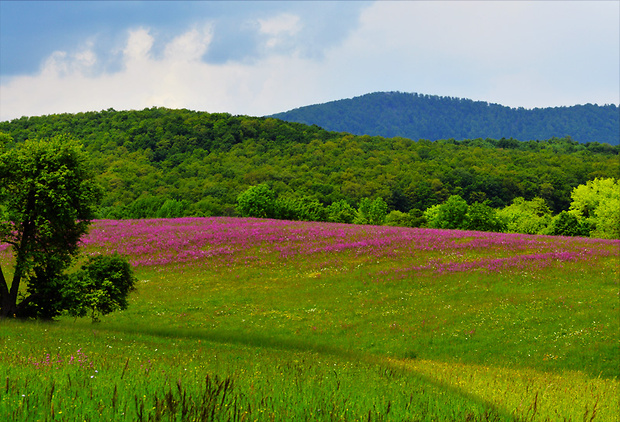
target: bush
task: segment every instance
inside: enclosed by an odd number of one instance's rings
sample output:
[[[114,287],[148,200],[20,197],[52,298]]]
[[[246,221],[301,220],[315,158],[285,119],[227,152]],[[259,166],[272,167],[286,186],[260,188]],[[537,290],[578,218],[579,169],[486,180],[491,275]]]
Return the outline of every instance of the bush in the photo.
[[[358,224],[381,225],[385,222],[388,207],[386,202],[382,198],[378,198],[372,201],[368,198],[363,198],[361,200],[355,217],[353,223]]]
[[[261,184],[249,188],[238,196],[237,201],[237,211],[244,217],[271,218],[277,218],[276,198],[274,192],[265,184]]]
[[[585,219],[592,229],[591,235],[595,237],[616,239],[620,238],[620,183],[615,178],[598,178],[589,181],[584,185],[580,185],[575,188],[571,194],[572,201],[569,212],[581,219]]]
[[[396,210],[392,211],[387,215],[385,224],[389,226],[410,227],[422,227],[426,222],[421,211],[417,209],[413,209],[406,213]]]
[[[226,215],[225,211],[220,200],[211,196],[207,196],[198,202],[190,206],[190,212],[192,216],[201,217],[208,217],[222,215]]]
[[[465,200],[458,195],[452,195],[442,204],[430,208],[424,213],[427,220],[428,227],[434,228],[451,229],[466,229],[468,224],[467,221],[468,206]]]
[[[547,234],[561,236],[576,236],[587,237],[590,233],[590,225],[585,221],[580,220],[576,215],[563,211],[553,218],[547,230]]]
[[[155,217],[160,218],[177,218],[185,216],[185,212],[189,205],[189,201],[178,201],[174,199],[167,199],[161,206],[159,210],[156,212]]]
[[[345,223],[349,224],[352,223],[355,217],[356,211],[353,207],[352,208],[346,200],[340,200],[333,203],[327,207],[328,221],[333,222],[341,223]]]
[[[467,215],[467,224],[466,226],[468,230],[472,230],[492,232],[500,232],[504,231],[505,227],[503,223],[498,217],[495,209],[494,209],[485,203],[476,202],[470,206]]]
[[[123,211],[123,218],[130,219],[150,218],[155,217],[158,211],[164,203],[165,199],[153,196],[145,196],[137,199],[126,207]]]
[[[276,209],[277,217],[281,219],[288,220],[315,221],[327,221],[328,213],[324,206],[315,198],[306,196],[302,197],[297,197],[290,195],[279,197],[276,201]]]
[[[69,281],[64,288],[63,293],[66,308],[71,316],[82,317],[89,313],[94,323],[99,320],[99,316],[108,314],[116,310],[125,310],[128,305],[127,299],[129,294],[135,287],[136,279],[127,258],[116,253],[113,255],[92,257],[75,273],[69,276]]]
[[[544,234],[547,230],[552,218],[550,209],[542,198],[535,198],[531,201],[527,201],[520,197],[514,199],[512,204],[496,212],[498,216],[506,227],[506,232],[532,234]]]

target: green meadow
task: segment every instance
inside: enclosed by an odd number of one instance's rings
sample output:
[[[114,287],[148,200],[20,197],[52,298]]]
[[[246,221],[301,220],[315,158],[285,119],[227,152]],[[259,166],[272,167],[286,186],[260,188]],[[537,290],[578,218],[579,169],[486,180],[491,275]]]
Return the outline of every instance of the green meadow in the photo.
[[[50,323],[9,320],[0,322],[0,419],[4,421],[617,421],[620,397],[619,241],[474,232],[228,218],[158,220],[96,221],[83,247],[89,255],[119,250],[131,257],[139,281],[127,310],[102,317],[100,323],[66,317]],[[12,267],[8,249],[0,252],[2,268]]]

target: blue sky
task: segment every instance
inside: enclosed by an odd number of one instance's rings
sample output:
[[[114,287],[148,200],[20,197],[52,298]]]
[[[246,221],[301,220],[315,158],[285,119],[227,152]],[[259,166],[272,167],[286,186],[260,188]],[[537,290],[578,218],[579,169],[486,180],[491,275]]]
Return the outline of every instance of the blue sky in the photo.
[[[381,91],[397,91],[460,97],[525,108],[595,103],[620,103],[620,2],[614,1],[479,1],[367,1],[268,1],[135,1],[0,1],[0,120],[43,114],[108,109],[139,109],[155,106],[262,116],[302,106]]]

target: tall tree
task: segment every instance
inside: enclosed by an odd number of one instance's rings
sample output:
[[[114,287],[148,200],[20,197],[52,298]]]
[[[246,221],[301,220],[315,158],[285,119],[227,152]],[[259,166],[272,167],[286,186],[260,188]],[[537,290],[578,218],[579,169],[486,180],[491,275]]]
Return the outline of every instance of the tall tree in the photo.
[[[274,218],[276,217],[276,198],[275,193],[271,190],[267,184],[261,184],[249,188],[238,196],[237,201],[237,208],[239,212],[243,217]]]
[[[62,273],[71,263],[78,251],[78,242],[87,229],[95,214],[95,208],[101,196],[101,192],[88,168],[86,155],[82,152],[79,142],[65,136],[58,136],[49,140],[27,141],[14,148],[0,152],[0,242],[10,244],[15,257],[15,264],[10,285],[6,279],[0,266],[0,317],[15,316],[21,317],[28,316],[52,318],[62,311],[60,292],[63,281]],[[26,289],[20,289],[22,281],[26,282]]]
[[[454,229],[463,229],[467,228],[468,222],[468,212],[469,208],[465,200],[458,195],[453,195],[448,198],[448,200],[436,208],[432,207],[428,214],[428,226],[433,228]]]
[[[359,206],[353,222],[357,224],[381,225],[384,224],[387,214],[388,207],[386,202],[381,198],[376,198],[373,202],[368,198],[361,198]]]
[[[620,238],[620,184],[618,180],[613,178],[598,178],[589,181],[584,185],[580,185],[573,189],[571,196],[572,200],[569,212],[581,219],[585,219],[594,229],[592,233],[593,237],[612,238]]]
[[[527,201],[521,197],[516,197],[511,205],[497,211],[497,215],[505,226],[507,232],[531,234],[543,234],[549,225],[552,219],[551,212],[544,199],[537,197],[533,198],[531,201]]]

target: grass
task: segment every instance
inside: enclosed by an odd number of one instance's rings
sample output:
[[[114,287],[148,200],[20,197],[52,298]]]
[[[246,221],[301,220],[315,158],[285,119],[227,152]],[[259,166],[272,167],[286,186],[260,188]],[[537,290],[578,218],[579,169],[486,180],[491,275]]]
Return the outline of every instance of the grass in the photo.
[[[620,336],[618,242],[587,239],[270,221],[246,219],[179,219],[124,222],[98,221],[85,244],[86,253],[106,253],[114,249],[130,254],[140,280],[128,310],[104,317],[101,323],[63,318],[52,324],[11,321],[0,322],[0,414],[7,420],[248,420],[403,420],[615,421],[620,402]]]

